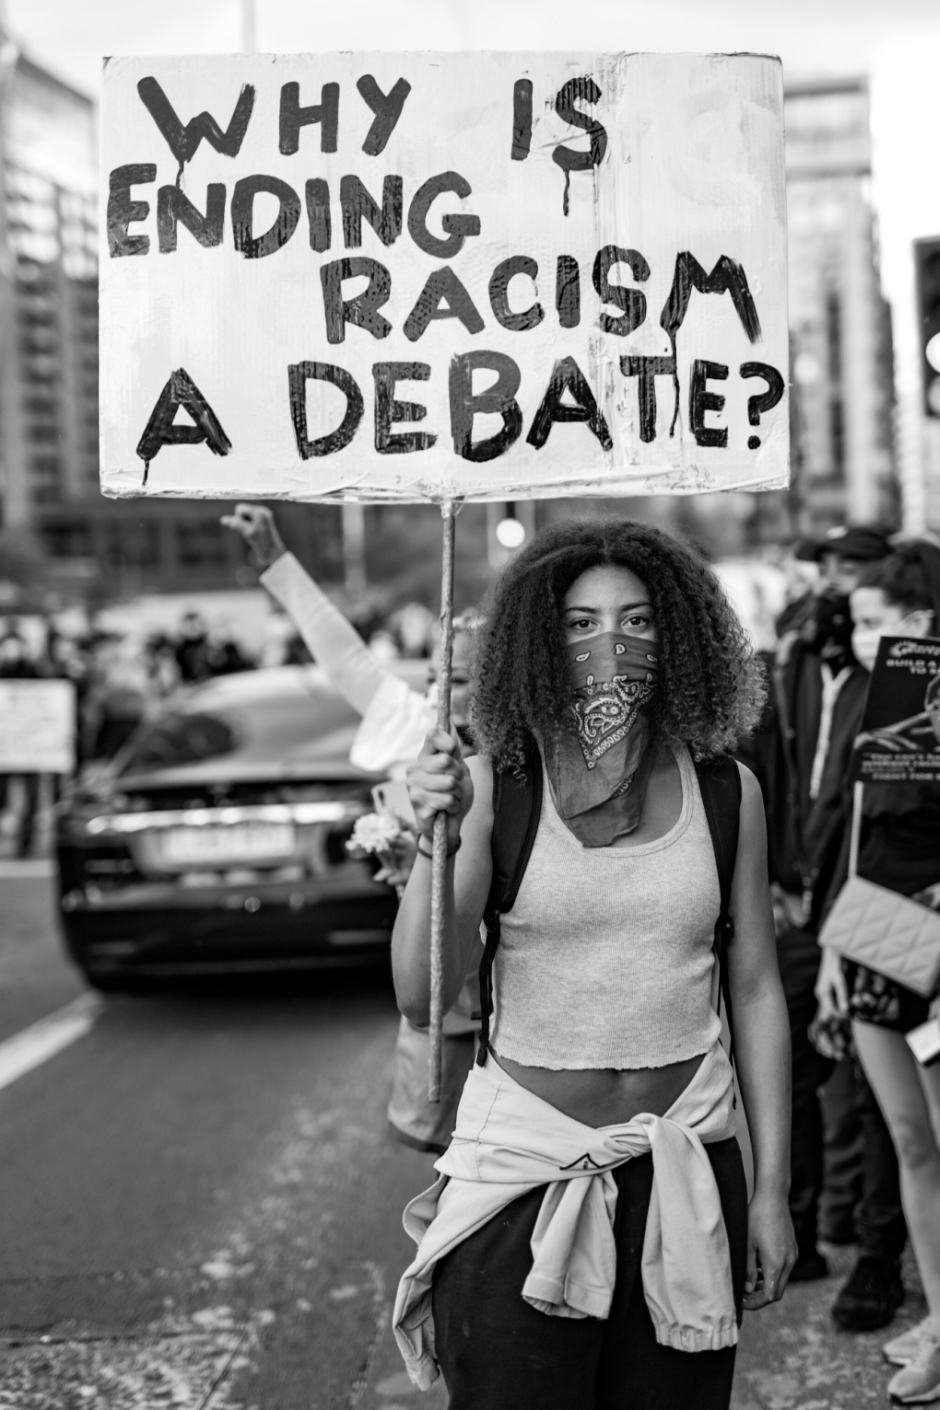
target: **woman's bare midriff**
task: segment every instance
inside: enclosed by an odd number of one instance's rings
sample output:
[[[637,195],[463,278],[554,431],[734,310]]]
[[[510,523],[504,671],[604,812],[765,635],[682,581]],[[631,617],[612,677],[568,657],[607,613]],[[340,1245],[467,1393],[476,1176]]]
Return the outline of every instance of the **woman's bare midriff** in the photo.
[[[641,1113],[663,1116],[689,1084],[704,1059],[704,1054],[660,1067],[624,1070],[554,1070],[529,1066],[493,1053],[498,1065],[521,1085],[566,1115],[586,1125],[594,1127],[624,1123]]]

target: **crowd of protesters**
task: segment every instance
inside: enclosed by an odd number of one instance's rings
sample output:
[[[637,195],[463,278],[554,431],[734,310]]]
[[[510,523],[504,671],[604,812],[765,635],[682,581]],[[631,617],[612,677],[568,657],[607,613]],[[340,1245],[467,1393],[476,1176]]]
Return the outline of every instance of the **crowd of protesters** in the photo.
[[[940,548],[925,540],[893,540],[869,526],[847,526],[802,547],[820,566],[816,590],[788,613],[772,664],[772,711],[751,747],[763,784],[770,839],[770,871],[777,902],[777,949],[790,1017],[793,1083],[791,1208],[801,1250],[793,1277],[822,1278],[828,1270],[818,1242],[856,1244],[856,1263],[832,1304],[832,1317],[847,1331],[870,1331],[888,1325],[906,1297],[900,1258],[909,1237],[929,1308],[926,1320],[884,1345],[885,1358],[899,1367],[888,1388],[895,1403],[920,1404],[940,1398],[940,1069],[919,1064],[904,1037],[940,1011],[940,1004],[828,950],[821,962],[817,937],[848,875],[849,838],[857,799],[846,781],[880,639],[884,635],[940,637]],[[940,903],[940,785],[924,782],[866,784],[857,819],[859,877],[936,909]]]
[[[852,802],[845,782],[880,634],[940,635],[940,550],[927,541],[896,542],[878,528],[850,525],[796,546],[796,560],[809,567],[777,623],[777,643],[763,653],[770,690],[760,727],[737,748],[762,784],[776,948],[790,1033],[792,1104],[789,1208],[799,1252],[781,1280],[806,1281],[827,1277],[826,1244],[854,1244],[855,1265],[833,1300],[832,1318],[846,1332],[874,1331],[890,1324],[905,1298],[901,1258],[909,1237],[929,1307],[926,1319],[884,1344],[885,1358],[896,1370],[889,1388],[895,1403],[918,1404],[940,1397],[940,1070],[921,1068],[903,1041],[906,1031],[939,1008],[857,966],[844,966],[832,952],[820,967],[819,929],[844,879]],[[245,536],[269,571],[262,580],[293,616],[308,642],[356,705],[358,675],[370,680],[360,707],[366,735],[379,734],[386,768],[413,752],[432,719],[427,703],[382,679],[375,651],[370,669],[360,643],[344,660],[343,627],[309,578],[283,553],[267,511],[242,508],[226,522]],[[884,885],[934,902],[940,892],[940,799],[935,785],[909,791],[870,789],[863,829],[863,860]],[[448,1017],[457,1025],[445,1037],[443,1102],[435,1122],[421,1099],[426,1041],[421,1027],[402,1020],[390,1117],[400,1137],[435,1151],[446,1148],[472,1053],[474,1000],[464,987]],[[440,738],[412,776],[427,819],[434,810],[427,789],[448,757]],[[445,1329],[450,1316],[465,1318],[474,1292],[469,1283],[459,1288],[453,1308],[435,1294],[434,1315]],[[450,1390],[463,1384],[465,1365],[444,1352]],[[498,1380],[516,1385],[512,1352],[497,1356]],[[428,1372],[416,1347],[414,1308],[407,1336],[419,1381]],[[465,720],[465,688],[458,691],[457,719]],[[474,978],[479,952],[467,959],[468,986]],[[492,1351],[496,1330],[491,1318],[483,1337]],[[432,1243],[434,1221],[420,1225]]]
[[[915,1059],[904,1036],[940,1006],[832,953],[820,964],[819,933],[846,877],[853,797],[846,782],[880,635],[940,636],[940,548],[925,540],[902,540],[878,527],[852,524],[796,545],[790,598],[776,622],[776,642],[760,641],[767,686],[763,717],[738,740],[736,755],[755,775],[763,795],[774,940],[788,1029],[792,1106],[787,1201],[795,1242],[774,1226],[775,1287],[761,1291],[752,1259],[733,1272],[736,1310],[781,1296],[787,1281],[811,1281],[828,1276],[827,1245],[854,1245],[855,1261],[830,1308],[836,1324],[850,1334],[888,1328],[906,1297],[901,1255],[911,1246],[927,1301],[928,1317],[885,1343],[885,1358],[895,1369],[889,1389],[896,1404],[921,1404],[940,1397],[940,1063],[924,1068]],[[434,722],[434,659],[429,660],[430,695],[424,698],[384,668],[394,655],[431,656],[431,614],[416,606],[356,631],[284,548],[269,510],[242,505],[223,521],[244,537],[277,608],[258,660],[188,611],[174,633],[137,641],[110,633],[77,640],[50,631],[44,652],[31,652],[14,622],[0,632],[0,677],[63,676],[77,686],[80,760],[112,756],[149,705],[184,684],[243,669],[317,660],[364,718],[352,756],[364,769],[402,779],[409,761],[422,754],[410,786],[424,833],[434,812],[434,776],[451,780],[450,814],[461,820],[460,785],[472,776],[458,758],[480,746],[468,721],[472,637],[488,633],[457,633],[453,745],[423,743]],[[479,945],[452,978],[454,1003],[445,1020],[443,1102],[433,1109],[424,1098],[427,1040],[415,995],[423,987],[409,929],[423,932],[425,873],[413,846],[391,880],[403,887],[418,864],[404,911],[403,1009],[389,1117],[399,1138],[437,1154],[446,1152],[480,1031]],[[860,823],[859,874],[940,910],[940,786],[869,786]],[[444,1332],[474,1296],[472,1258],[460,1255],[463,1282],[433,1306]],[[646,570],[677,581],[700,571],[659,545]],[[20,849],[29,850],[36,809],[35,780],[22,780]],[[511,704],[487,714],[477,686],[476,712],[499,746],[511,721]],[[494,1359],[498,1380],[519,1390],[511,1346]],[[443,1356],[448,1380],[463,1386],[466,1369],[457,1346]],[[499,665],[510,694],[517,689],[522,656]],[[528,1091],[545,1064],[509,1064]],[[671,798],[673,760],[657,755],[659,786]],[[727,1402],[728,1366],[714,1378],[715,1406]],[[760,1142],[776,1144],[762,1129],[753,1081],[750,1101]],[[652,1379],[676,1375],[645,1349]],[[572,529],[548,553],[568,552],[578,534]],[[633,1307],[624,1326],[632,1338],[644,1316]],[[568,784],[548,777],[557,803]],[[480,1335],[492,1345],[497,1330],[491,1319]],[[450,830],[453,855],[462,843],[459,826]],[[578,838],[577,821],[565,817],[562,826]],[[472,766],[478,787],[489,776]],[[682,637],[678,616],[668,630]]]

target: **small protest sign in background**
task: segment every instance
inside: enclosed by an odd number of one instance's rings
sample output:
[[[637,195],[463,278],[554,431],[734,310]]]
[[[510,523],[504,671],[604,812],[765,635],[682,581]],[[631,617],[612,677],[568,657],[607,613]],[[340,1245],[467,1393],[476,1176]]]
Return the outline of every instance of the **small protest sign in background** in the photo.
[[[101,286],[102,488],[106,494],[419,501],[778,488],[788,480],[786,251],[781,68],[778,60],[754,55],[349,54],[111,59],[105,66],[102,105],[103,252]]]
[[[72,773],[75,761],[75,688],[71,682],[59,680],[25,680],[0,680],[0,773]]]
[[[871,679],[861,729],[856,741],[850,778],[867,783],[940,783],[940,639],[889,636],[882,638]]]

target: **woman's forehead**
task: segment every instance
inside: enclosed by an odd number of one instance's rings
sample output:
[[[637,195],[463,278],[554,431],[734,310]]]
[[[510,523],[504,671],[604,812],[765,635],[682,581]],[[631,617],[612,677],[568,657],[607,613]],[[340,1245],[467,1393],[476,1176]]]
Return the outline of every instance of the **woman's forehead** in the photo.
[[[565,596],[565,606],[582,606],[593,605],[593,600],[622,604],[628,601],[635,602],[646,601],[647,589],[642,580],[629,569],[621,565],[609,564],[595,566],[585,571],[572,583]]]

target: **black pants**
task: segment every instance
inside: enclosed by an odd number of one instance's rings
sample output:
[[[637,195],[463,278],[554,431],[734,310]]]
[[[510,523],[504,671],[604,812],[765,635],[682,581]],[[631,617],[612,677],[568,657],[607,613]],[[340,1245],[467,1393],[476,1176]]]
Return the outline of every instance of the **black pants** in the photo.
[[[799,1249],[806,1255],[816,1247],[818,1214],[823,1185],[823,1124],[819,1090],[833,1072],[834,1063],[820,1055],[808,1040],[808,1029],[816,1010],[814,989],[820,961],[820,953],[815,932],[792,927],[777,938],[777,954],[790,1025],[792,1074],[791,1160],[790,1212]]]
[[[39,805],[39,774],[32,773],[19,775],[23,791],[22,811],[18,820],[18,829],[16,843],[17,855],[23,857],[28,856],[32,846]],[[8,804],[10,785],[14,776],[0,773],[0,813],[4,812]]]
[[[565,1318],[544,1314],[523,1301],[521,1290],[532,1263],[530,1240],[544,1192],[539,1188],[518,1199],[438,1263],[432,1294],[436,1351],[451,1398],[449,1410],[728,1410],[736,1348],[692,1354],[659,1345],[643,1295],[640,1263],[652,1182],[652,1158],[648,1155],[631,1160],[613,1172],[619,1189],[614,1228],[617,1253],[617,1278],[609,1319]],[[741,1154],[735,1139],[704,1146],[716,1177],[730,1245],[733,1283],[739,1318],[746,1267],[747,1197]]]
[[[793,927],[777,938],[777,954],[790,1023],[792,1064],[791,1186],[789,1204],[798,1246],[806,1253],[816,1246],[821,1201],[828,1219],[834,1222],[849,1209],[852,1214],[860,1252],[894,1260],[900,1257],[907,1236],[900,1200],[898,1166],[890,1134],[868,1084],[856,1063],[850,1076],[833,1070],[842,1066],[820,1056],[810,1043],[807,1031],[817,1008],[814,991],[820,955],[815,932]],[[820,1088],[828,1088],[821,1101]]]
[[[895,1262],[900,1260],[908,1235],[901,1203],[898,1161],[890,1133],[867,1078],[858,1061],[841,1062],[822,1092],[824,1135],[825,1180],[821,1203],[822,1225],[854,1226],[859,1253]]]

